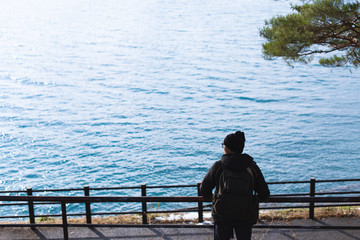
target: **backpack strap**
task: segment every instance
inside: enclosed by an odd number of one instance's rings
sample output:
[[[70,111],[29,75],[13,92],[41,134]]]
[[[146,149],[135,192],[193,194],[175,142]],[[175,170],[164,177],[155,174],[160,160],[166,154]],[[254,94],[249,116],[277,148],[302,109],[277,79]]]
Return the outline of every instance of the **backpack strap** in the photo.
[[[215,179],[218,180],[219,176],[220,173],[220,176],[223,170],[225,168],[221,165],[217,170],[215,174]]]
[[[216,186],[216,187],[215,195],[217,195],[220,190],[221,186],[220,185],[221,178],[223,177],[224,166],[221,165],[217,170],[215,174]],[[222,192],[222,189],[221,190]]]
[[[246,169],[249,174],[250,174],[252,178],[253,184],[254,186],[255,181],[254,177],[254,173],[252,171],[250,167],[247,167]]]
[[[250,174],[252,178],[252,182],[254,189],[255,187],[255,179],[257,176],[255,172],[254,174],[254,170],[252,168],[248,167],[246,169],[249,174]],[[254,190],[255,192],[255,189]]]

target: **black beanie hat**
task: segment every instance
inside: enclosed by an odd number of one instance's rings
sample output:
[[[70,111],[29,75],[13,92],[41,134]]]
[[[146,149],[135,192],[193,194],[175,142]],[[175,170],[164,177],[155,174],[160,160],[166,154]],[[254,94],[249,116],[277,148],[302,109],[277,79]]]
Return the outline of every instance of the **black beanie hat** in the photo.
[[[227,147],[232,151],[236,153],[242,153],[245,143],[245,137],[244,132],[239,131],[235,131],[237,132],[230,134],[225,137],[223,144]]]

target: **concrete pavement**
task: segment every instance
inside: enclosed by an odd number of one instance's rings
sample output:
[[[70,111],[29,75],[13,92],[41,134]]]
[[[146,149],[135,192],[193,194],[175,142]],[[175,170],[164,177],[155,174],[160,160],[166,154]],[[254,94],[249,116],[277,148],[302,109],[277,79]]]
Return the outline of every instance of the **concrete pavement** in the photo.
[[[69,237],[73,240],[93,240],[134,239],[163,240],[209,240],[213,239],[213,229],[209,228],[125,228],[104,228],[100,227],[92,228],[83,228],[78,227],[74,228],[69,228]],[[360,240],[360,230],[334,230],[312,229],[270,229],[254,228],[252,240],[339,240]],[[38,240],[58,240],[63,239],[63,233],[62,228],[54,227],[39,227],[34,230],[27,228],[0,227],[0,240]],[[360,218],[328,218],[319,220],[310,220],[306,219],[300,220],[295,220],[288,222],[277,221],[271,222],[265,222],[265,224],[280,225],[327,226],[333,226],[337,225],[346,226],[360,226]]]

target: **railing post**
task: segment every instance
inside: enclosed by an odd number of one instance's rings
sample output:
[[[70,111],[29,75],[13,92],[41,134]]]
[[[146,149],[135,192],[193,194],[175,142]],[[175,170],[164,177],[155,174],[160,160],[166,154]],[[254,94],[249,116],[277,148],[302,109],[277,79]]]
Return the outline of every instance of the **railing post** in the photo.
[[[142,220],[143,224],[148,224],[147,213],[147,203],[148,202],[144,201],[142,203]],[[142,197],[146,197],[146,184],[142,184],[141,187],[141,195]]]
[[[35,224],[35,219],[34,206],[33,201],[28,201],[29,218],[30,224]],[[31,188],[27,188],[27,194],[28,196],[32,196],[33,194],[32,188],[30,187]],[[35,230],[35,227],[31,227],[31,229]]]
[[[91,224],[92,223],[91,214],[91,208],[90,204],[91,204],[90,202],[86,202],[85,204],[86,212],[86,218],[87,224]],[[86,196],[90,196],[90,190],[88,185],[86,186],[84,186],[84,195]]]
[[[64,239],[67,240],[69,239],[68,230],[67,216],[66,207],[66,203],[65,201],[61,201],[62,218],[63,231]]]
[[[199,223],[203,222],[203,202],[200,202],[199,200],[198,205],[198,219]],[[197,192],[198,196],[201,196],[200,192],[200,188],[201,182],[198,182],[197,185]]]
[[[316,179],[314,178],[310,178],[310,197],[314,197],[315,195],[315,187]],[[309,205],[309,217],[310,219],[314,219],[314,213],[315,203],[313,202],[312,201]]]

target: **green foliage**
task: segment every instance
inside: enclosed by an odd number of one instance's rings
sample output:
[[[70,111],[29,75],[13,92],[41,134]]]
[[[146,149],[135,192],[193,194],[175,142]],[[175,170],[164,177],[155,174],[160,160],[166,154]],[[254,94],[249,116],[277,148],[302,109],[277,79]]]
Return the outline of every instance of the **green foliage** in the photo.
[[[306,63],[310,62],[315,54],[341,53],[341,56],[334,55],[320,60],[320,64],[324,66],[341,66],[352,65],[358,67],[360,64],[360,4],[358,1],[346,2],[343,0],[311,0],[308,2],[303,1],[303,5],[292,5],[294,12],[285,16],[277,16],[265,22],[265,26],[260,31],[260,35],[268,41],[263,44],[263,51],[265,59],[272,59],[277,57],[281,57],[290,64],[296,61]]]

